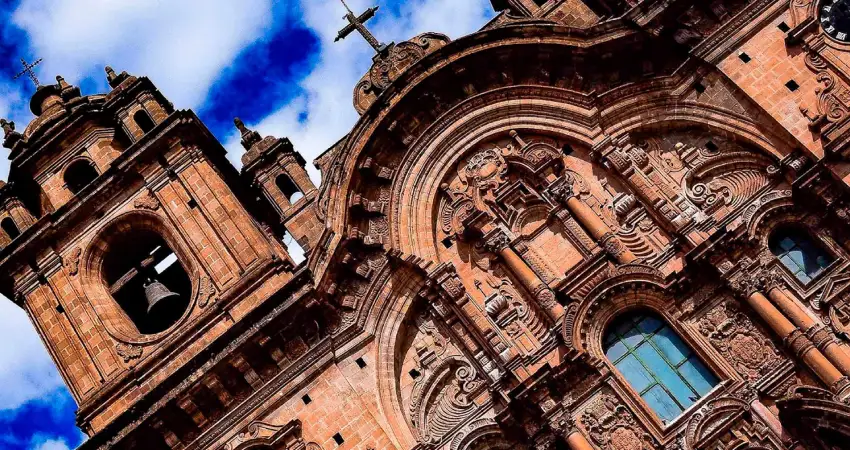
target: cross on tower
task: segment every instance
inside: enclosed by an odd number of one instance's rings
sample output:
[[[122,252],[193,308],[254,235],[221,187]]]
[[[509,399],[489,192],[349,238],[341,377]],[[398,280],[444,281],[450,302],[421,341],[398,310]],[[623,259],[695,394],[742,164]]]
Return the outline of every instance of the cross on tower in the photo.
[[[24,75],[28,75],[31,80],[36,88],[40,87],[40,83],[33,69],[43,61],[42,57],[36,60],[36,61],[30,64],[23,58],[21,58],[21,62],[23,66],[23,70],[14,77],[14,79],[18,79]]]
[[[352,11],[345,2],[345,0],[341,0],[348,13],[343,18],[348,20],[349,24],[340,31],[334,42],[344,39],[354,31],[358,31],[363,37],[379,54],[385,52],[389,46],[379,42],[370,31],[366,28],[365,24],[368,20],[372,19],[379,8],[373,7],[368,9],[358,17]]]

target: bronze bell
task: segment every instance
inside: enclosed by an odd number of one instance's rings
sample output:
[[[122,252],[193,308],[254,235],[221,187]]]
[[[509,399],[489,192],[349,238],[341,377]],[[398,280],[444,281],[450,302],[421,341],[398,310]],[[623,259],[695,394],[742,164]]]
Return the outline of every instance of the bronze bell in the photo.
[[[145,294],[148,305],[147,312],[149,316],[156,312],[155,309],[160,308],[160,310],[167,300],[178,297],[180,295],[171,291],[163,284],[157,280],[154,279],[146,284],[144,288],[145,290]]]

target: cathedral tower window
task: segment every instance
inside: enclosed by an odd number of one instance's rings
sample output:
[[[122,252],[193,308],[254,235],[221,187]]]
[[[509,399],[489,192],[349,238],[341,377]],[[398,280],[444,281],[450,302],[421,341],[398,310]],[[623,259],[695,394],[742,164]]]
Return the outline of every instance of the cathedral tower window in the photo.
[[[191,295],[191,281],[176,255],[163,238],[154,232],[146,230],[122,236],[113,244],[103,260],[103,274],[110,293],[134,324],[141,334],[155,334],[166,330],[176,323],[187,309]]]
[[[665,424],[669,423],[710,391],[718,384],[718,379],[673,329],[656,314],[645,312],[627,314],[617,319],[610,325],[605,335],[603,342],[606,357],[646,403]]]
[[[77,160],[69,165],[65,171],[64,176],[64,180],[67,187],[72,193],[76,195],[97,178],[99,175],[97,171],[91,162],[87,160]]]
[[[834,257],[827,252],[804,231],[793,228],[781,228],[770,235],[769,244],[770,250],[791,273],[805,285],[822,272],[834,261]]]
[[[133,119],[144,135],[152,130],[155,126],[155,124],[147,112],[143,110],[139,110],[133,115]]]
[[[287,174],[281,174],[276,178],[275,183],[278,188],[291,204],[303,197],[303,194],[298,187]]]
[[[0,223],[0,228],[6,233],[10,240],[14,240],[16,238],[20,235],[20,231],[14,221],[9,217],[5,217]]]

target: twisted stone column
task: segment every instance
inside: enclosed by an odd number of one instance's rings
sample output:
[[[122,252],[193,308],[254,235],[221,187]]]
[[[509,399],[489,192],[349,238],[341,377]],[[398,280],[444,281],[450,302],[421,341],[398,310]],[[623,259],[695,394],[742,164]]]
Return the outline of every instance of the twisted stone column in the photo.
[[[550,192],[555,199],[564,205],[569,212],[596,241],[616,260],[622,264],[627,264],[637,260],[636,256],[631,252],[595,212],[586,203],[576,196],[568,180],[554,187]]]
[[[554,293],[538,276],[528,264],[510,247],[510,240],[503,230],[497,228],[485,237],[484,246],[489,252],[499,255],[508,268],[519,280],[524,287],[536,300],[540,306],[555,324],[564,315],[564,308],[556,301]]]

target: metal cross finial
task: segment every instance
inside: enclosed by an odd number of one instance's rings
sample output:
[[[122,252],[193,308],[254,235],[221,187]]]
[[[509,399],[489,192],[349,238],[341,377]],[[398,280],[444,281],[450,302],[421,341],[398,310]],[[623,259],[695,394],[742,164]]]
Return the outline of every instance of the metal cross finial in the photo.
[[[348,13],[343,18],[348,20],[349,24],[340,31],[334,42],[344,39],[354,31],[358,31],[369,44],[379,53],[383,53],[389,47],[378,41],[365,25],[368,20],[372,19],[379,8],[375,7],[369,8],[360,16],[356,16],[346,3],[345,0],[341,0]]]
[[[23,66],[24,70],[17,74],[13,79],[17,79],[27,74],[34,84],[36,88],[40,87],[40,83],[33,69],[43,61],[42,57],[36,60],[36,61],[30,64],[23,58],[21,58],[21,62]]]

